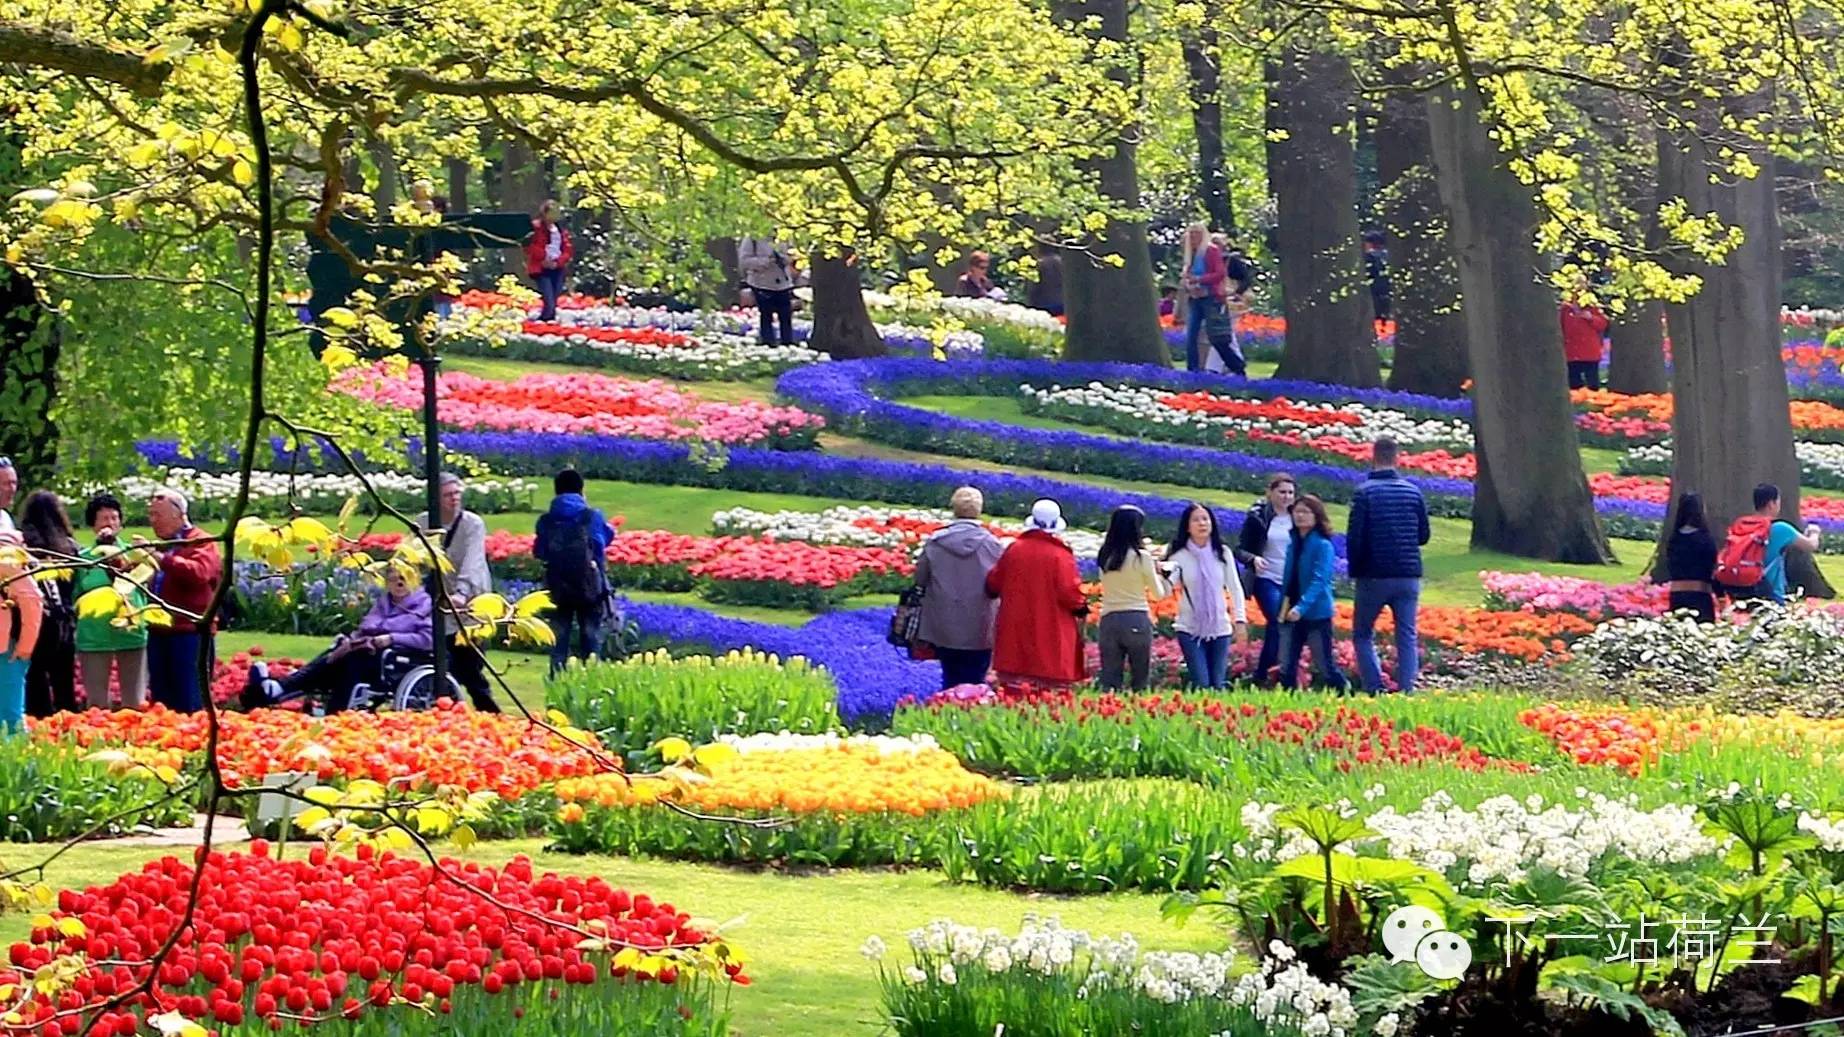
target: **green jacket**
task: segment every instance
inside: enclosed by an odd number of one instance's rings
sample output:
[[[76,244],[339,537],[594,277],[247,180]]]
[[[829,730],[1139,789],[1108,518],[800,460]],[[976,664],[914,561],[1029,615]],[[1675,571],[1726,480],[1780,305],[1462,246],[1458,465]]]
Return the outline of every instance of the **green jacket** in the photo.
[[[118,628],[107,618],[78,618],[76,626],[76,648],[80,652],[130,651],[142,648],[148,643],[145,624],[137,619],[130,627]],[[114,576],[113,571],[102,565],[78,569],[74,575],[74,594],[79,599],[87,592],[109,585]],[[146,605],[145,595],[137,589],[129,595],[130,604],[138,609]],[[108,553],[95,547],[82,550],[81,555],[85,560],[95,560]]]

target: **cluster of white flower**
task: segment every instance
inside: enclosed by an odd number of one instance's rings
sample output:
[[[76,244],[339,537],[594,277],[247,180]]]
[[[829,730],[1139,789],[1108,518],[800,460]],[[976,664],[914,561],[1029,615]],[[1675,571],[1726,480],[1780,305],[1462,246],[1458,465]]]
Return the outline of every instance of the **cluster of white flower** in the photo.
[[[910,736],[817,734],[797,734],[785,730],[774,733],[759,733],[746,736],[721,735],[719,741],[736,749],[739,753],[831,749],[847,746],[857,749],[870,749],[881,755],[938,751],[941,747],[932,735],[924,734]]]
[[[1356,841],[1357,848],[1380,848],[1391,857],[1409,860],[1476,888],[1498,881],[1519,881],[1533,868],[1546,867],[1568,876],[1582,877],[1605,855],[1656,863],[1681,863],[1718,852],[1720,845],[1705,834],[1695,805],[1675,804],[1648,810],[1597,794],[1587,796],[1580,810],[1546,802],[1534,794],[1521,801],[1507,795],[1492,797],[1472,810],[1457,807],[1446,792],[1427,797],[1416,810],[1403,814],[1386,805],[1364,821],[1375,834]],[[1254,860],[1279,862],[1316,852],[1312,843],[1297,832],[1282,832],[1276,822],[1280,804],[1250,803],[1243,806],[1240,819],[1250,835],[1248,854]]]
[[[365,493],[364,484],[356,475],[253,471],[251,475],[251,497],[258,502],[291,498],[304,506],[330,503],[335,507],[349,497]],[[117,495],[128,500],[143,500],[165,485],[181,491],[192,501],[229,501],[237,495],[239,484],[238,473],[210,473],[182,467],[170,467],[151,477],[130,475],[116,484]],[[367,476],[373,487],[385,495],[423,494],[427,483],[421,475],[380,471]],[[508,493],[522,496],[532,494],[538,485],[529,479],[482,479],[467,483],[470,491],[486,494]]]
[[[830,360],[828,355],[797,345],[764,345],[749,337],[709,332],[698,333],[689,344],[680,346],[661,345],[635,341],[603,341],[580,335],[535,335],[521,332],[507,337],[508,343],[523,342],[542,348],[561,348],[566,345],[578,346],[631,361],[631,366],[646,373],[670,376],[720,379],[760,371],[777,371]]]
[[[1801,811],[1797,821],[1798,829],[1815,837],[1821,849],[1830,852],[1844,851],[1844,818],[1836,818],[1813,814]]]
[[[1794,445],[1801,472],[1802,483],[1820,486],[1844,486],[1844,443],[1833,443],[1798,441]],[[1668,474],[1672,466],[1673,448],[1670,439],[1653,444],[1640,444],[1628,448],[1620,461],[1620,471],[1625,474]]]
[[[865,291],[864,296],[867,307],[898,312],[943,313],[960,319],[1010,325],[1028,330],[1060,336],[1065,332],[1063,324],[1046,311],[1012,303],[983,298],[944,296],[895,295],[879,292]]]
[[[717,512],[712,515],[712,530],[719,535],[752,535],[779,540],[827,544],[892,547],[913,546],[918,550],[926,536],[954,520],[950,511],[933,509],[898,509],[863,506],[836,506],[817,513],[792,511],[764,512],[738,507]],[[1068,529],[1059,535],[1079,558],[1092,558],[1101,545],[1101,535],[1084,530]],[[986,526],[1002,539],[1012,539],[1023,533],[1022,523],[988,522]]]
[[[1616,681],[1639,676],[1689,688],[1710,688],[1729,678],[1756,684],[1806,685],[1844,672],[1844,618],[1833,607],[1796,605],[1787,608],[1756,602],[1745,622],[1702,624],[1687,616],[1617,619],[1604,623],[1572,646],[1573,654],[1596,674]]]
[[[1028,384],[1020,386],[1020,394],[1062,414],[1085,411],[1124,415],[1149,425],[1190,426],[1234,432],[1293,433],[1311,437],[1332,436],[1365,443],[1389,436],[1408,447],[1471,449],[1472,428],[1466,421],[1421,419],[1406,413],[1352,402],[1336,404],[1289,400],[1289,407],[1316,415],[1324,415],[1324,419],[1213,414],[1177,408],[1161,401],[1174,394],[1168,389],[1092,382],[1080,387],[1052,386],[1044,390]],[[1253,404],[1272,402],[1255,397],[1223,397]]]
[[[1304,964],[1293,959],[1292,950],[1277,940],[1270,944],[1271,956],[1264,958],[1259,969],[1245,974],[1238,979],[1228,995],[1231,1002],[1249,1009],[1257,1020],[1274,1032],[1296,1032],[1307,1037],[1344,1037],[1355,1032],[1358,1014],[1346,989],[1335,984],[1326,983],[1313,976]]]

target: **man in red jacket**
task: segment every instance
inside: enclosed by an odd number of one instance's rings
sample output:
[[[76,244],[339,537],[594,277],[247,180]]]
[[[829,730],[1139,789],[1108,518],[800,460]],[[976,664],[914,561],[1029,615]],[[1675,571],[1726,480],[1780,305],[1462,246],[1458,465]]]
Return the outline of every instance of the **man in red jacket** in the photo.
[[[190,618],[208,609],[222,575],[222,560],[215,537],[190,523],[186,496],[169,487],[155,491],[148,504],[149,520],[158,542],[182,542],[158,549],[159,567],[149,588],[153,600],[167,607],[172,617],[171,625],[149,627],[147,651],[148,686],[152,700],[178,712],[200,711],[204,691],[199,668],[200,657],[215,661],[212,631]]]
[[[1043,498],[1035,503],[1025,532],[1001,555],[986,577],[986,594],[999,599],[992,664],[1000,680],[1058,685],[1076,682],[1086,677],[1080,625],[1087,610],[1072,549],[1055,534],[1066,528],[1057,502]]]
[[[1586,302],[1586,286],[1584,282],[1560,307],[1559,315],[1570,388],[1601,389],[1600,368],[1603,357],[1603,338],[1609,326],[1608,318],[1599,308]]]

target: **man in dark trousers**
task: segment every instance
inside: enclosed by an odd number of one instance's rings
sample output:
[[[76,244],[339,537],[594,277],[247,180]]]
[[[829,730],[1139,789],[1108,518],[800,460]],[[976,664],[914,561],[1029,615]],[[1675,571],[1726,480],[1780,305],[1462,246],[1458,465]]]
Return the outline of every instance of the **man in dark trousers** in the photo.
[[[1382,324],[1392,319],[1392,286],[1389,271],[1389,259],[1385,236],[1379,231],[1368,231],[1363,236],[1363,254],[1366,278],[1373,303],[1373,315],[1380,335]]]
[[[1353,640],[1360,676],[1367,692],[1383,691],[1383,676],[1374,643],[1374,627],[1382,608],[1389,607],[1394,622],[1398,689],[1405,692],[1412,690],[1419,670],[1417,616],[1422,569],[1421,547],[1429,542],[1431,531],[1425,501],[1420,489],[1396,472],[1398,448],[1394,440],[1383,436],[1373,445],[1373,470],[1353,495],[1348,521],[1347,550],[1350,574],[1356,583],[1353,623]]]
[[[569,635],[574,625],[580,637],[576,658],[599,657],[610,593],[605,575],[605,553],[614,535],[604,515],[585,501],[583,476],[573,469],[563,469],[554,479],[555,495],[547,512],[538,518],[533,553],[544,568],[544,582],[554,605],[549,619],[556,639],[551,652],[551,674],[563,671],[570,656]]]

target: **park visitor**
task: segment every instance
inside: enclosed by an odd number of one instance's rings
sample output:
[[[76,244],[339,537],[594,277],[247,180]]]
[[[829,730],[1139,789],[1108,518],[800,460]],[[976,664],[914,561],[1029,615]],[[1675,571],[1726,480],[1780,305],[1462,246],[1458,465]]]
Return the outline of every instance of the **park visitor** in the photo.
[[[1123,670],[1130,672],[1132,689],[1143,690],[1149,686],[1153,627],[1148,600],[1164,600],[1172,591],[1147,547],[1144,511],[1135,505],[1123,505],[1113,512],[1097,558],[1101,596],[1098,638],[1100,658],[1100,687],[1116,691],[1122,686]]]
[[[1167,323],[1173,320],[1177,314],[1177,299],[1178,289],[1176,285],[1166,284],[1161,287],[1160,299],[1158,313],[1162,323]]]
[[[1264,632],[1259,656],[1252,678],[1257,685],[1265,685],[1271,680],[1271,671],[1278,662],[1282,641],[1281,598],[1286,555],[1291,540],[1292,520],[1289,512],[1297,491],[1297,484],[1291,474],[1275,473],[1269,477],[1265,494],[1247,511],[1235,551],[1238,561],[1249,568],[1249,585],[1264,619]]]
[[[1730,526],[1717,560],[1715,579],[1724,594],[1734,600],[1765,599],[1784,604],[1787,595],[1786,556],[1789,548],[1812,554],[1819,549],[1820,529],[1814,524],[1808,524],[1803,533],[1791,524],[1778,518],[1782,504],[1780,490],[1772,484],[1761,483],[1753,491],[1754,513],[1737,519]]]
[[[398,560],[390,563],[385,588],[354,630],[339,636],[331,647],[298,669],[280,679],[269,677],[265,662],[253,663],[243,697],[245,707],[266,706],[311,692],[321,696],[327,713],[337,713],[349,708],[354,690],[363,683],[381,692],[383,652],[393,649],[422,655],[433,651],[432,602],[429,594],[422,586],[418,567]]]
[[[1205,359],[1200,351],[1200,337],[1206,334],[1208,324],[1213,316],[1219,315],[1227,301],[1229,276],[1223,248],[1212,240],[1207,224],[1200,221],[1187,226],[1183,242],[1181,286],[1186,297],[1185,343],[1187,370],[1196,371],[1205,369]],[[1220,349],[1212,342],[1213,349],[1232,373],[1237,373],[1241,363],[1240,355],[1233,351],[1233,333]]]
[[[563,294],[567,269],[573,258],[573,245],[569,232],[557,222],[558,204],[553,200],[547,200],[541,206],[532,224],[533,232],[526,245],[527,273],[536,283],[543,302],[538,320],[546,322],[554,321],[559,297]]]
[[[738,245],[738,265],[759,315],[758,341],[763,344],[793,345],[792,316],[795,271],[793,263],[785,246],[771,232],[766,235],[745,237]],[[778,338],[775,323],[779,321]]]
[[[1717,547],[1705,517],[1701,497],[1695,493],[1686,493],[1679,496],[1665,552],[1670,612],[1686,611],[1694,613],[1700,623],[1714,623],[1715,603],[1712,580],[1717,561]]]
[[[23,730],[27,675],[40,627],[42,601],[35,580],[29,575],[30,559],[14,533],[0,534],[0,734],[15,734]]]
[[[923,589],[917,639],[931,646],[940,664],[942,688],[985,683],[992,662],[997,604],[986,592],[986,578],[1006,548],[979,520],[984,506],[982,493],[974,487],[959,487],[949,498],[953,521],[927,538],[918,557],[914,577],[915,585]]]
[[[0,534],[8,534],[16,531],[16,527],[10,513],[19,485],[17,468],[10,457],[0,456]]]
[[[1335,660],[1332,630],[1335,550],[1332,543],[1332,527],[1326,509],[1318,497],[1308,494],[1299,496],[1289,511],[1294,523],[1284,573],[1284,600],[1288,607],[1282,617],[1288,625],[1281,672],[1281,686],[1300,688],[1299,670],[1303,651],[1310,645],[1320,684],[1342,692],[1348,685]]]
[[[1028,293],[1027,299],[1029,306],[1059,317],[1065,313],[1062,260],[1059,251],[1052,245],[1040,243],[1036,252],[1037,276]]]
[[[486,671],[486,660],[477,646],[460,638],[458,618],[470,600],[492,591],[492,579],[484,547],[487,533],[484,519],[464,508],[465,484],[457,474],[443,472],[439,484],[440,524],[425,513],[418,523],[428,537],[435,538],[452,569],[446,572],[435,570],[442,578],[448,602],[436,601],[437,608],[444,608],[450,672],[468,693],[475,708],[483,712],[499,712]]]
[[[1066,528],[1058,502],[1041,498],[1033,504],[1024,532],[1006,549],[984,579],[987,595],[998,599],[993,668],[1002,682],[1025,682],[1043,685],[1066,685],[1085,678],[1086,666],[1082,653],[1081,625],[1087,610],[1087,601],[1081,587],[1073,552],[1058,535]]]
[[[1380,338],[1384,325],[1392,318],[1392,281],[1389,270],[1389,256],[1384,233],[1373,230],[1363,234],[1362,246],[1366,280],[1373,305],[1373,320]]]
[[[1354,492],[1348,520],[1347,551],[1350,574],[1356,584],[1353,623],[1353,639],[1359,673],[1367,692],[1383,691],[1383,676],[1374,643],[1374,626],[1383,607],[1391,611],[1397,655],[1397,686],[1402,692],[1413,690],[1419,666],[1417,615],[1422,569],[1421,547],[1429,542],[1431,531],[1426,504],[1420,489],[1397,472],[1398,445],[1392,438],[1382,436],[1373,445],[1373,470]]]
[[[1601,389],[1600,368],[1604,352],[1604,338],[1610,323],[1602,310],[1587,301],[1587,280],[1578,278],[1576,289],[1561,305],[1559,315],[1570,388]]]
[[[70,575],[47,580],[42,572],[37,578],[43,603],[39,634],[27,678],[27,715],[45,717],[60,711],[80,711],[84,706],[76,691],[76,612]],[[63,502],[52,491],[38,490],[27,497],[18,520],[18,531],[38,570],[71,572],[68,566],[80,556]]]
[[[214,537],[190,523],[187,498],[176,489],[165,487],[154,491],[147,508],[159,564],[148,592],[155,603],[164,606],[171,615],[171,623],[149,629],[147,652],[149,694],[153,701],[176,711],[190,713],[201,709],[205,687],[200,680],[200,659],[204,658],[208,671],[216,660],[211,629],[202,626],[196,618],[206,612],[215,596],[222,573],[222,559]],[[145,538],[135,537],[136,545],[149,545]]]
[[[603,513],[589,505],[583,495],[585,484],[580,472],[565,468],[554,477],[554,497],[546,513],[537,518],[533,555],[543,566],[545,588],[550,592],[553,606],[549,619],[556,640],[551,650],[550,669],[552,676],[563,670],[570,656],[569,635],[574,626],[579,636],[577,659],[600,658],[606,614],[612,603],[605,572],[606,551],[614,537]]]
[[[137,615],[124,626],[117,626],[110,616],[79,617],[76,621],[75,644],[83,684],[89,706],[106,709],[111,706],[110,679],[113,670],[120,692],[120,701],[123,708],[140,709],[146,702],[146,654],[147,632],[144,620]],[[79,552],[88,566],[75,570],[72,589],[73,600],[80,600],[88,592],[109,586],[133,564],[133,556],[124,553],[119,541],[123,521],[121,502],[112,493],[104,492],[93,495],[85,505],[84,522],[94,534],[94,545]],[[137,586],[127,592],[129,608],[138,611],[146,606],[146,596]]]
[[[1245,594],[1234,562],[1221,536],[1214,511],[1205,504],[1192,502],[1183,510],[1164,557],[1164,566],[1178,595],[1177,637],[1185,665],[1187,685],[1196,688],[1222,688],[1227,684],[1232,636],[1235,644],[1245,644],[1247,637]]]
[[[988,253],[983,251],[974,251],[968,257],[966,270],[956,282],[955,295],[976,298],[991,298],[995,291],[995,287],[989,275],[990,257]]]

